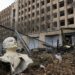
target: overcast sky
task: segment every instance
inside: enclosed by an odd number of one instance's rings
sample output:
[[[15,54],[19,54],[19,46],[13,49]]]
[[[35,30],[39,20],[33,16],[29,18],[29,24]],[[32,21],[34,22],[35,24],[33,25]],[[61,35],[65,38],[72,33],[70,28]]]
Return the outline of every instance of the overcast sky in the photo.
[[[0,11],[4,9],[14,2],[16,0],[0,0]]]

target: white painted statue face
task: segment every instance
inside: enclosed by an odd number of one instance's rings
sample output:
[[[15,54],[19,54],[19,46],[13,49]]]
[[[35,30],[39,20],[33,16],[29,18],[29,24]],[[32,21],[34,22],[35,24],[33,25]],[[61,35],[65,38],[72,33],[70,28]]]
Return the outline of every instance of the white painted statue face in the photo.
[[[15,39],[16,38],[11,37],[6,38],[3,42],[3,48],[5,49],[17,47],[17,43]]]

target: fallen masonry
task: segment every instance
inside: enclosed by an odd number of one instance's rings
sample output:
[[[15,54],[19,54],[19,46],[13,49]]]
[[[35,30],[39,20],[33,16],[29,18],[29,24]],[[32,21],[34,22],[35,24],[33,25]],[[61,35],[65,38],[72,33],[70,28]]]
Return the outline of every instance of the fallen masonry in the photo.
[[[45,52],[41,53],[39,52],[37,53],[38,52],[34,53],[33,54],[34,59],[33,57],[34,63],[29,66],[27,70],[23,71],[25,72],[21,74],[24,75],[75,75],[75,51],[71,51],[73,52],[65,53],[62,55],[62,60],[60,63],[59,60],[55,58],[53,54],[50,54]]]
[[[75,75],[75,50],[72,51],[68,53],[67,52],[60,56],[62,56],[62,60],[60,63],[59,60],[55,58],[54,54],[51,54],[44,51],[42,52],[38,51],[40,52],[33,52],[32,54],[32,58],[34,62],[34,63],[29,65],[28,68],[22,73],[18,75]],[[1,70],[0,71],[0,75],[6,75],[6,72]]]

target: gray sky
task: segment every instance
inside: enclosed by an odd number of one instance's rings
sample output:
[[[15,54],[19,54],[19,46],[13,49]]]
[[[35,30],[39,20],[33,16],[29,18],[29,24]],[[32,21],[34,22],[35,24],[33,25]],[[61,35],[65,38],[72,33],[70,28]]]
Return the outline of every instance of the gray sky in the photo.
[[[0,11],[4,9],[14,2],[16,0],[0,0]]]

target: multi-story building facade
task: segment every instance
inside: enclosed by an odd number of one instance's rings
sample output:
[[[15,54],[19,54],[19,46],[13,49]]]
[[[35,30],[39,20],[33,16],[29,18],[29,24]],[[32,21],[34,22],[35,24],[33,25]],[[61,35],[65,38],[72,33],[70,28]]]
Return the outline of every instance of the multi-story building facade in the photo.
[[[73,27],[74,29],[75,25],[75,7],[74,9],[73,4],[74,0],[17,0],[17,7],[18,5],[17,10],[18,10],[17,13],[18,14],[17,17],[17,27],[18,25],[17,29],[21,32],[25,34],[28,34],[34,37],[38,37],[40,40],[45,41],[52,45],[56,45],[57,44],[57,40],[60,40],[59,42],[61,43],[59,44],[62,44],[61,39],[61,36],[59,36],[61,32],[60,33],[60,28],[63,27],[67,28],[68,27]],[[72,32],[68,30],[69,31],[65,31],[65,33],[70,33]],[[71,35],[72,37],[71,33],[70,35],[68,35],[68,37],[72,38]],[[72,42],[72,39],[71,40]]]
[[[33,37],[38,38],[40,38],[38,39],[46,42],[52,45],[56,46],[57,44],[57,40],[59,40],[59,43],[62,44],[62,39],[60,34],[61,32],[60,28],[63,28],[61,27],[66,28],[70,27],[73,28],[71,27],[75,28],[75,9],[73,5],[74,5],[74,0],[16,0],[15,3],[12,4],[12,9],[11,7],[9,11],[11,12],[7,15],[11,14],[12,15],[8,18],[12,18],[10,19],[11,21],[9,22],[11,22],[10,26],[14,29],[16,28],[18,31],[24,34],[27,34]],[[74,30],[66,30],[65,33],[67,33],[67,37],[72,40],[71,41],[71,42],[73,41],[74,43],[74,35],[71,34],[74,32],[75,32]],[[1,14],[0,17],[1,15],[0,19],[1,17],[0,21],[1,19],[0,23],[4,24],[3,25],[5,24],[7,26],[5,22],[6,22],[4,18],[4,21],[2,16],[3,14],[4,9],[0,14]],[[39,41],[35,41],[36,42],[36,45],[40,44],[37,42]],[[31,45],[34,41],[32,41],[31,39],[31,43],[30,45],[33,46]],[[7,13],[7,11],[4,12]],[[4,17],[5,19],[5,16]]]
[[[15,1],[12,5],[11,12],[11,21],[12,29],[15,29],[16,28],[17,16],[17,12],[16,14],[17,9],[16,11],[17,6],[15,5],[17,5]]]
[[[11,6],[9,6],[9,7],[5,9],[0,12],[0,18],[1,16],[0,21],[0,25],[6,26],[7,27],[11,27],[11,22],[10,24],[11,15],[10,17],[11,11]],[[8,33],[10,35],[9,31],[5,29],[0,27],[0,40],[3,40],[7,35]]]
[[[15,7],[15,3],[12,4],[0,12],[0,25],[2,25],[9,28],[13,28],[14,29],[15,24],[12,23],[15,23],[15,11],[16,13]],[[4,28],[0,27],[0,42],[1,42],[7,37],[12,35],[13,33],[13,32]]]

